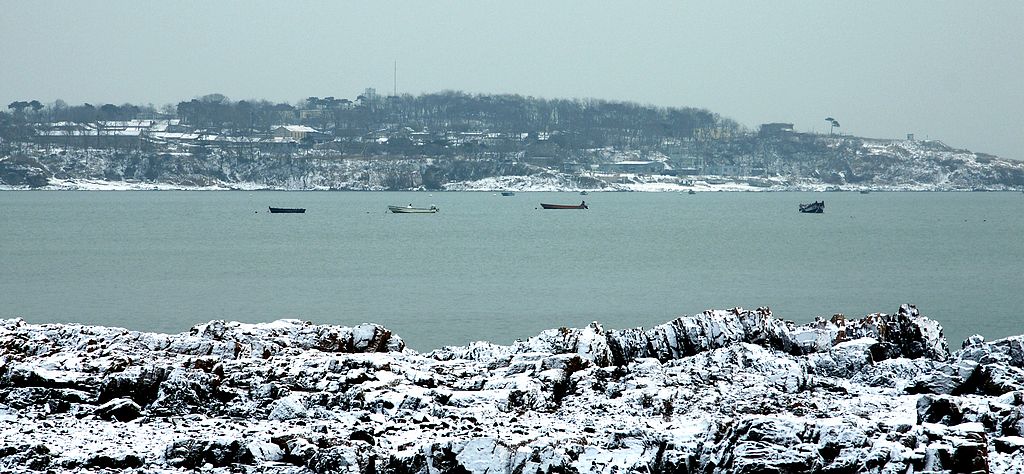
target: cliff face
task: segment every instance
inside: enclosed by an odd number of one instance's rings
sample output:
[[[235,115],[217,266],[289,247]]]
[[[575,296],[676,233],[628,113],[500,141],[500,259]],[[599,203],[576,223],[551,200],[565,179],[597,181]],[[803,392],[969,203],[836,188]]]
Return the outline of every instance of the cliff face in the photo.
[[[707,312],[646,329],[606,330],[596,323],[584,328],[559,328],[506,347],[484,342],[421,353],[406,349],[401,338],[374,324],[343,328],[290,320],[259,324],[213,321],[176,335],[142,333],[116,328],[73,325],[33,325],[17,319],[0,321],[0,468],[7,471],[52,470],[82,472],[96,468],[174,472],[198,469],[279,473],[392,472],[804,472],[1011,471],[1024,465],[1024,336],[986,343],[978,336],[950,355],[939,325],[905,304],[896,314],[873,314],[859,320],[834,319],[800,326],[775,318],[767,308]]]
[[[610,175],[605,178],[559,171],[564,162],[594,164],[629,159],[671,159],[657,150],[624,152],[605,149],[588,150],[569,157],[549,157],[545,167],[530,163],[524,152],[507,154],[499,160],[491,152],[456,156],[353,156],[330,150],[301,150],[289,153],[270,154],[213,148],[183,153],[165,153],[135,149],[50,148],[26,144],[0,159],[0,187],[82,189],[93,183],[120,183],[137,188],[315,189],[359,190],[462,189],[576,190],[581,189],[638,190],[656,177]],[[796,134],[786,137],[761,138],[750,137],[708,142],[688,142],[676,146],[677,157],[706,160],[708,174],[720,174],[719,165],[729,167],[734,174],[772,175],[771,183],[761,184],[776,190],[810,189],[816,186],[841,186],[893,190],[913,190],[1024,189],[1024,163],[951,148],[936,142],[873,140],[850,137],[835,138]],[[663,177],[678,185],[679,178]]]

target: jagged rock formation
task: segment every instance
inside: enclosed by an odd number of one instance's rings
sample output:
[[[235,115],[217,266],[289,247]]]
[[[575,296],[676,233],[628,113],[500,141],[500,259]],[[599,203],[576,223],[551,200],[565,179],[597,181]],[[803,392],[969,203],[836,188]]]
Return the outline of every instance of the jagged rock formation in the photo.
[[[259,324],[212,321],[179,335],[144,333],[115,328],[56,324],[34,325],[18,319],[0,321],[0,472],[120,470],[308,473],[503,472],[873,472],[968,471],[1022,472],[1024,452],[1024,335],[990,342],[976,336],[951,355],[939,325],[905,304],[896,314],[873,314],[855,321],[840,316],[801,326],[775,318],[767,308],[709,311],[646,329],[606,330],[596,323],[584,328],[558,328],[508,346],[481,342],[420,353],[405,348],[403,340],[378,324],[344,328],[290,320]]]

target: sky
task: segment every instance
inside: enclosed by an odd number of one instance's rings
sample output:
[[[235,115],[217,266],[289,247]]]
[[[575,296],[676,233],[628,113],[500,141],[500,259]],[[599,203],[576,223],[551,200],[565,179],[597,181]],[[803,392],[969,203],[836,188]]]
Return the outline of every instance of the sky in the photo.
[[[1019,0],[969,1],[918,0],[884,1],[644,1],[640,2],[574,1],[330,1],[30,1],[0,0],[0,102],[23,100],[164,105],[220,92],[233,100],[263,99],[294,103],[308,96],[354,98],[369,86],[383,94],[398,93],[420,94],[448,90],[554,98],[629,101],[655,106],[705,108],[753,129],[764,122],[792,122],[798,131],[826,132],[828,116],[840,121],[842,133],[864,137],[937,139],[952,146],[1024,161],[1024,2]]]

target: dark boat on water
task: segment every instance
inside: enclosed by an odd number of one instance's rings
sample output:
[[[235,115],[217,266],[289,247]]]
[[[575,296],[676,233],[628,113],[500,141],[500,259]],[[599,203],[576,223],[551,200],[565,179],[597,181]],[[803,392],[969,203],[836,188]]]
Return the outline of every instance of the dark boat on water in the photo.
[[[553,204],[541,203],[542,209],[589,209],[584,200],[578,205],[573,205]]]
[[[515,192],[509,191],[508,191],[501,192],[501,195],[504,196],[514,196],[515,194]]]
[[[287,208],[269,207],[270,213],[305,213],[305,208]]]
[[[823,213],[824,209],[824,201],[818,201],[808,204],[799,204],[799,211],[803,213]]]

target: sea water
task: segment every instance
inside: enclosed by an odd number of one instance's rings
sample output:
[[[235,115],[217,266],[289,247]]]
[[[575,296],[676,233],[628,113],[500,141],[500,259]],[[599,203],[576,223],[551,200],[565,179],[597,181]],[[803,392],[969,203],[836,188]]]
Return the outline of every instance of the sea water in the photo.
[[[607,328],[646,327],[712,308],[769,306],[778,317],[802,323],[839,313],[856,318],[872,312],[895,312],[901,303],[916,303],[923,314],[941,322],[954,350],[966,336],[979,332],[990,339],[1024,332],[1024,197],[1019,193],[697,193],[519,193],[510,197],[488,192],[433,193],[136,191],[132,192],[0,191],[0,318],[22,317],[31,322],[74,322],[174,333],[213,319],[258,322],[293,317],[321,324],[379,323],[395,331],[418,351],[482,339],[505,344],[557,326],[580,327],[597,320]],[[389,214],[386,205],[439,206],[437,214]],[[542,210],[539,203],[577,204],[585,198],[589,210]],[[825,214],[799,214],[797,204],[825,200]],[[306,207],[306,214],[268,214],[267,207]]]

